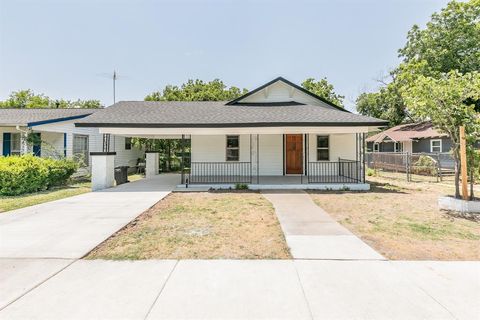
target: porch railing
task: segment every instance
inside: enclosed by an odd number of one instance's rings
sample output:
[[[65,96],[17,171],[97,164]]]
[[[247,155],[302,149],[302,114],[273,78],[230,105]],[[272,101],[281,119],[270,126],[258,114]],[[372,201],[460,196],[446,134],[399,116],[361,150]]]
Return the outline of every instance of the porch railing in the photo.
[[[336,162],[308,162],[307,179],[308,183],[358,183],[362,181],[362,166],[360,161],[344,159],[340,159]]]
[[[186,173],[187,183],[191,184],[214,183],[229,183],[227,184],[236,183],[252,183],[252,168],[250,162],[192,162],[190,166],[190,170]]]

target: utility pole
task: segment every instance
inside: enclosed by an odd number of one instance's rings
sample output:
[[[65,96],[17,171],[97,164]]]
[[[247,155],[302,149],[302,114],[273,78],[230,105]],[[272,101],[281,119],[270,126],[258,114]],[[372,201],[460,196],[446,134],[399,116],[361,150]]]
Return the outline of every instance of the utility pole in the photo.
[[[468,200],[468,195],[467,176],[467,166],[466,147],[465,127],[460,125],[460,151],[461,169],[462,191],[462,196],[463,200]]]

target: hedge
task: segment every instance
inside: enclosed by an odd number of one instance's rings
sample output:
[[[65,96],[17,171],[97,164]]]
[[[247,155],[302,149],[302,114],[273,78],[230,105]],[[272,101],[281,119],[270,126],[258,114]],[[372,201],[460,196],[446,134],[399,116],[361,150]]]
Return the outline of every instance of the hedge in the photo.
[[[25,155],[21,156],[14,156],[0,157],[0,195],[17,195],[45,190],[53,186],[65,184],[71,176],[77,169],[77,165],[74,161],[65,159],[58,160],[36,157],[32,155]]]

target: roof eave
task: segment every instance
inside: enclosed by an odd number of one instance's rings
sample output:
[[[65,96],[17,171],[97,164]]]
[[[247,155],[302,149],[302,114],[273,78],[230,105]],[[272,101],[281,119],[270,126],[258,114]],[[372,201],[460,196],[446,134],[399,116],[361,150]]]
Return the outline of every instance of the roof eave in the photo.
[[[265,123],[261,122],[253,123],[91,123],[85,122],[75,123],[75,127],[88,127],[131,128],[224,128],[247,127],[257,128],[258,127],[362,127],[369,126],[380,127],[388,125],[388,122],[370,121],[372,122],[310,122],[285,122]]]

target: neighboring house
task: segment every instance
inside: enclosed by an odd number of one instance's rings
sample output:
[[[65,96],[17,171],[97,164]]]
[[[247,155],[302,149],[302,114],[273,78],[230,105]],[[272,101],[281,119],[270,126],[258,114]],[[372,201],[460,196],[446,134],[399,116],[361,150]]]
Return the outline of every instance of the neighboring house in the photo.
[[[367,145],[367,150],[370,152],[397,152],[420,153],[449,153],[452,147],[452,142],[448,135],[439,131],[433,127],[432,122],[424,122],[399,125],[376,134],[366,139]],[[476,144],[480,147],[480,142]]]
[[[122,101],[75,122],[78,128],[97,128],[103,133],[133,137],[189,139],[191,146],[191,166],[182,178],[181,184],[202,184],[206,185],[244,183],[255,185],[296,185],[314,184],[317,188],[320,184],[340,188],[344,186],[365,188],[363,148],[365,134],[386,125],[386,121],[351,113],[300,87],[280,77],[232,101],[176,102]],[[111,168],[110,161],[98,161],[99,168],[93,168],[97,175],[95,189],[111,186]],[[147,176],[158,173],[158,155],[147,153]],[[113,159],[119,156],[111,152],[95,155]]]
[[[87,168],[91,165],[90,152],[102,150],[103,140],[103,135],[99,133],[98,128],[83,128],[75,127],[74,122],[95,113],[101,109],[0,109],[0,154],[4,156],[25,154],[30,153],[42,157],[51,157],[58,158],[63,157],[74,158],[83,163]],[[144,156],[144,152],[128,144],[131,139],[119,136],[109,136],[111,148],[117,152],[118,156],[114,165],[136,165],[136,159]],[[26,139],[29,134],[36,135],[34,139]]]

